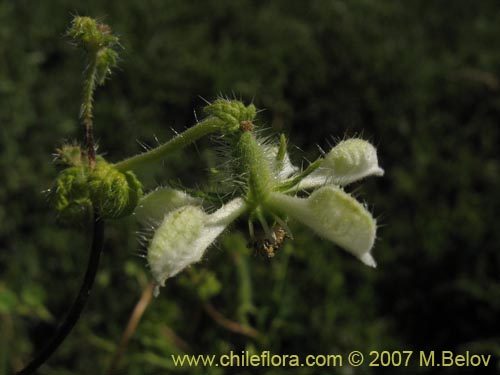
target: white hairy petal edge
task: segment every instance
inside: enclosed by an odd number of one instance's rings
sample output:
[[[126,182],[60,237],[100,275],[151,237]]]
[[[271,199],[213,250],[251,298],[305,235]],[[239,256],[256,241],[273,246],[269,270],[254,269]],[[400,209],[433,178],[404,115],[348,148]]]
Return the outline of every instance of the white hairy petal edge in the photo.
[[[369,176],[382,176],[384,173],[383,169],[379,167],[377,154],[374,146],[365,140],[354,138],[343,141],[338,144],[325,156],[325,160],[319,168],[301,181],[298,185],[298,189],[309,189],[329,184],[333,184],[343,186]]]
[[[167,214],[153,236],[148,249],[147,259],[157,285],[163,286],[167,278],[174,276],[188,266],[201,260],[206,250],[226,228],[233,221],[246,210],[246,205],[243,199],[237,198],[222,207],[210,215],[206,213],[199,207],[191,205],[182,207]]]
[[[277,159],[277,155],[279,151],[279,146],[275,145],[271,145],[264,148],[265,155],[270,169],[274,171],[275,179],[279,182],[283,181],[290,177],[296,173],[301,169],[293,165],[290,159],[288,152],[283,155],[283,160],[279,161]]]
[[[319,235],[330,240],[354,255],[367,265],[373,267],[377,266],[370,252],[373,246],[376,235],[376,221],[363,205],[340,188],[332,185],[328,185],[316,190],[309,198],[301,198],[288,196],[281,193],[272,193],[268,201],[272,208],[283,212],[298,221],[309,227]]]
[[[175,210],[183,206],[194,205],[198,205],[202,202],[200,199],[190,196],[183,191],[182,191],[167,187],[163,187],[155,190],[144,196],[140,201],[135,210],[135,214],[138,221],[142,224],[159,224],[164,218],[167,213]]]
[[[291,176],[299,171],[299,168],[293,165],[289,157],[288,153],[285,153],[284,159],[283,159],[281,168],[278,173],[278,177],[277,175],[279,181],[282,181]]]

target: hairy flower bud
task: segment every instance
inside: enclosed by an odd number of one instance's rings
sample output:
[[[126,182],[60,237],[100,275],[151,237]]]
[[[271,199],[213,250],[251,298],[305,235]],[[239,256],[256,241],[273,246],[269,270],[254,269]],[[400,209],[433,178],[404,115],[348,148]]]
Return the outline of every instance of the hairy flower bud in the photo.
[[[120,172],[112,165],[103,160],[99,160],[89,176],[88,180],[89,194],[94,207],[102,218],[107,219],[116,219],[130,215],[134,210],[142,196],[142,185],[133,172],[129,171],[125,172]]]
[[[231,132],[237,131],[240,127],[240,123],[244,121],[253,121],[256,115],[256,107],[252,104],[245,106],[241,101],[231,101],[223,99],[218,99],[204,108],[205,113],[218,118],[224,122],[228,128],[227,130]]]
[[[49,192],[49,200],[56,210],[60,219],[67,222],[74,223],[81,223],[90,217],[92,203],[88,195],[87,180],[84,166],[76,166],[62,170],[58,176]]]
[[[71,222],[82,222],[89,215],[90,209],[94,208],[102,219],[117,219],[131,214],[134,210],[142,196],[142,185],[131,171],[119,172],[116,168],[99,157],[95,167],[92,171],[85,165],[74,166],[64,169],[56,179],[53,186],[50,190],[50,200],[61,218]]]
[[[88,17],[84,17],[76,16],[72,21],[71,26],[67,32],[67,35],[87,49],[95,49],[116,44],[118,42],[118,38],[112,35],[109,26],[99,23],[95,19]]]

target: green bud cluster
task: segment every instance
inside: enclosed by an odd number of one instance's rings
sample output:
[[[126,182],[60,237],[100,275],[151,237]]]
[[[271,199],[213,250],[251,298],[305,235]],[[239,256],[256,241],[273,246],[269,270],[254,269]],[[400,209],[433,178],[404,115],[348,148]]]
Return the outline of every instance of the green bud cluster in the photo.
[[[256,116],[256,107],[252,104],[246,106],[241,102],[236,100],[232,101],[223,99],[217,99],[211,104],[205,107],[204,110],[206,114],[213,116],[222,120],[227,127],[227,132],[234,132],[240,130],[240,123],[243,121],[253,121]]]
[[[72,222],[81,222],[90,216],[92,207],[102,219],[117,219],[130,215],[134,210],[142,196],[142,185],[133,172],[129,171],[123,172],[118,171],[113,165],[106,162],[102,157],[98,157],[95,167],[91,169],[83,163],[69,167],[61,171],[50,190],[50,200],[62,220]]]
[[[98,84],[102,85],[107,77],[111,72],[112,68],[116,67],[118,59],[118,54],[113,48],[119,45],[119,38],[111,34],[111,30],[108,25],[100,23],[89,17],[75,17],[72,22],[71,26],[66,34],[73,39],[76,43],[80,45],[92,55],[95,55],[95,70],[96,74],[95,79]]]
[[[142,185],[133,172],[129,171],[123,172],[118,171],[113,165],[108,163],[102,159],[97,161],[96,166],[89,175],[88,179],[89,195],[94,207],[102,218],[109,219],[117,219],[132,214],[139,201],[142,196]]]
[[[72,24],[67,32],[67,35],[87,49],[96,49],[104,47],[110,47],[118,43],[118,37],[111,35],[111,30],[109,26],[98,22],[96,20],[89,17],[81,17],[77,16],[72,20]]]
[[[52,205],[56,210],[62,222],[77,223],[81,223],[86,221],[90,218],[92,205],[88,192],[87,177],[86,168],[82,165],[67,168],[61,171],[55,181],[50,191],[50,200]]]

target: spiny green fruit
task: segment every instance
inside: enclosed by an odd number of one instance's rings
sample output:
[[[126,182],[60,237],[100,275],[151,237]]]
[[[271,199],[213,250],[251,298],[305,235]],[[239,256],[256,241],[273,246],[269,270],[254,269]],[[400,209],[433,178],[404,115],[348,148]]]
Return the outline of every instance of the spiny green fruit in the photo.
[[[142,196],[142,185],[133,172],[129,171],[123,172],[118,171],[113,165],[106,162],[101,157],[88,177],[88,186],[90,198],[93,203],[94,207],[102,218],[107,219],[118,219],[132,214],[139,201]]]
[[[104,219],[118,219],[132,214],[142,195],[142,184],[131,171],[123,172],[118,171],[113,165],[106,162],[102,157],[98,157],[95,168],[91,171],[87,165],[72,166],[61,171],[50,191],[50,200],[62,221],[73,223],[82,223],[90,217],[91,208],[95,209],[97,214]]]
[[[58,213],[59,219],[64,222],[75,223],[81,223],[86,221],[90,216],[92,204],[88,194],[87,179],[85,168],[82,166],[74,166],[61,171],[50,191],[50,199],[51,203],[55,208]]]

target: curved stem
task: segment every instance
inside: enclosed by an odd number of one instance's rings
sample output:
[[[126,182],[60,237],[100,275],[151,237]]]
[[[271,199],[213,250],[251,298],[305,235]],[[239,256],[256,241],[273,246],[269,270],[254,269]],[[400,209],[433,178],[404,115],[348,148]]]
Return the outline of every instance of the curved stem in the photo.
[[[40,366],[44,364],[69,334],[78,320],[85,306],[91,291],[98,268],[100,256],[103,248],[104,228],[104,221],[98,217],[94,217],[94,222],[92,246],[84,279],[79,292],[73,304],[67,314],[65,319],[58,329],[53,337],[33,360],[22,370],[17,373],[17,375],[26,375],[34,373]]]
[[[136,169],[146,164],[157,161],[165,157],[169,153],[180,149],[204,136],[219,130],[225,125],[219,118],[211,117],[186,130],[169,141],[151,150],[135,156],[126,159],[114,165],[121,172]]]

